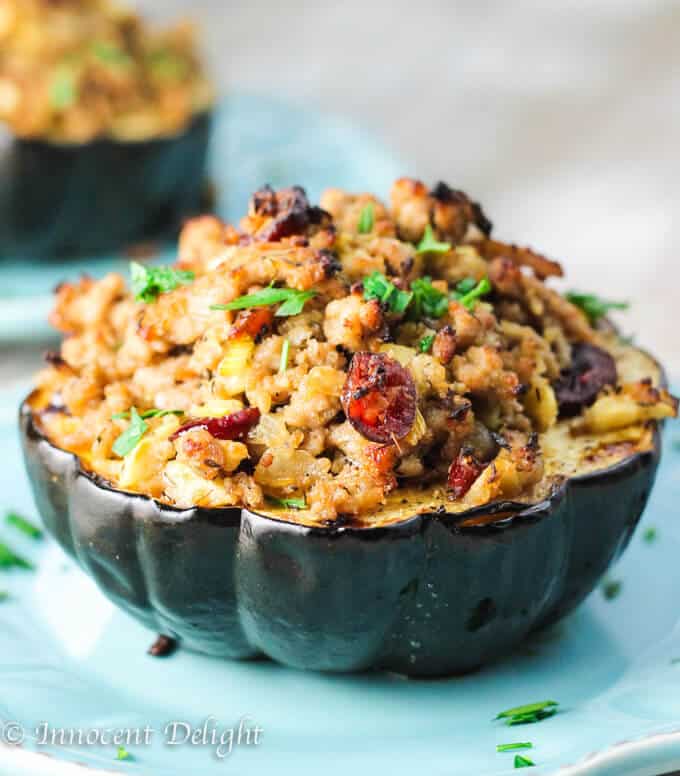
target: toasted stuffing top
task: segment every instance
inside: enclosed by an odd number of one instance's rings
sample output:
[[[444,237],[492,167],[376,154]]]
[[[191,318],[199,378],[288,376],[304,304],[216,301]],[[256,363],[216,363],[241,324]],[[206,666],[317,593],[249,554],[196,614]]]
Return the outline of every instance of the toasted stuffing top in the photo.
[[[51,442],[80,456],[84,465],[123,490],[137,491],[178,507],[240,505],[260,510],[277,504],[305,521],[366,520],[396,495],[425,489],[455,511],[501,499],[527,500],[566,468],[559,454],[545,455],[559,436],[587,438],[586,453],[593,466],[601,443],[622,451],[645,433],[645,424],[677,413],[677,401],[654,384],[658,377],[624,369],[626,347],[601,316],[612,305],[592,295],[571,295],[576,305],[545,285],[549,277],[563,274],[559,264],[535,252],[492,239],[490,220],[467,195],[440,182],[430,191],[420,181],[403,178],[393,185],[388,206],[372,195],[329,190],[314,207],[299,186],[276,192],[267,186],[254,194],[239,229],[208,215],[189,222],[181,235],[177,267],[131,266],[132,291],[119,274],[61,285],[51,321],[68,336],[38,379],[32,407]]]
[[[196,55],[193,27],[185,22],[163,31],[150,30],[138,16],[107,0],[0,0],[0,122],[5,122],[15,135],[25,138],[40,138],[62,143],[83,143],[102,136],[112,136],[121,140],[142,140],[179,133],[194,115],[208,108],[212,100],[212,93]]]

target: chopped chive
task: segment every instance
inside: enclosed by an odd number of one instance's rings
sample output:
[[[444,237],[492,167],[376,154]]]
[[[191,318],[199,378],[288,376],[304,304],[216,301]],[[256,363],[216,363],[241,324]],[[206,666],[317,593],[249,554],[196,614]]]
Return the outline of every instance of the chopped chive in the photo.
[[[226,311],[244,309],[255,307],[270,306],[282,302],[275,314],[278,317],[292,316],[301,313],[306,302],[316,295],[316,291],[303,291],[287,288],[276,288],[271,286],[258,292],[240,297],[228,303],[211,305],[210,310],[222,310]]]
[[[521,755],[516,755],[514,759],[514,769],[529,767],[533,767],[535,764],[533,761],[526,757]]]
[[[606,600],[613,600],[620,594],[622,587],[622,581],[610,579],[605,581],[602,583],[601,590],[603,595]]]
[[[437,241],[430,223],[425,228],[423,236],[417,247],[417,253],[446,253],[452,249],[450,243]]]
[[[358,232],[361,234],[368,234],[373,230],[374,224],[374,204],[371,201],[362,208],[358,222]]]
[[[3,543],[0,543],[0,569],[21,568],[28,570],[33,570],[35,567],[31,562],[15,553],[9,546]]]
[[[525,749],[529,749],[533,748],[532,742],[518,742],[516,743],[501,744],[497,745],[497,752],[506,752]]]
[[[275,504],[281,507],[302,510],[307,509],[306,501],[304,497],[298,498],[284,498],[280,499],[272,496],[267,496],[268,499]]]
[[[138,444],[148,429],[148,425],[144,421],[133,406],[130,411],[130,422],[127,428],[114,442],[112,446],[112,451],[121,457],[127,456]]]
[[[499,713],[495,719],[497,720],[502,719],[506,724],[511,726],[515,725],[535,723],[552,716],[557,712],[558,702],[547,700],[528,704],[512,708]]]
[[[656,540],[658,535],[656,527],[650,526],[644,531],[643,536],[643,540],[647,543],[652,543]]]
[[[283,343],[281,353],[280,360],[279,373],[281,374],[285,373],[287,369],[288,363],[290,344],[289,340],[285,339]]]
[[[596,323],[599,319],[603,317],[611,310],[627,310],[630,305],[628,302],[609,301],[601,298],[594,294],[590,294],[574,291],[570,291],[565,294],[565,298],[570,302],[581,309],[587,316],[591,324]]]
[[[22,516],[14,512],[9,512],[6,516],[6,523],[9,525],[14,527],[33,539],[38,540],[43,537],[43,533],[41,529]]]

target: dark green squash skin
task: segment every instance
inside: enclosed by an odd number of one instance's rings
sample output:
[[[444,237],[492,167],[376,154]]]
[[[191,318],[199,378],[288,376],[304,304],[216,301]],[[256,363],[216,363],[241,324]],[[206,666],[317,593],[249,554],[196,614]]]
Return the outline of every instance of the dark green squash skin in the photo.
[[[47,529],[93,578],[112,601],[157,632],[177,638],[187,648],[218,657],[251,658],[263,655],[295,668],[342,672],[379,668],[414,676],[445,676],[469,671],[506,654],[536,628],[559,619],[574,608],[593,588],[627,545],[648,499],[660,457],[660,435],[657,429],[653,450],[634,455],[605,470],[570,479],[548,499],[534,506],[506,503],[480,507],[460,515],[430,513],[385,527],[307,527],[236,508],[180,510],[141,495],[117,491],[81,468],[77,457],[53,446],[34,424],[30,408],[24,403],[20,419],[24,455],[37,506]],[[461,528],[461,519],[497,513],[498,521],[486,526]]]
[[[80,145],[58,145],[36,140],[0,137],[0,257],[46,258],[106,252],[141,241],[174,236],[185,219],[200,212],[205,191],[206,162],[212,121],[210,113],[203,113],[195,118],[186,130],[174,137],[126,143],[103,139]]]

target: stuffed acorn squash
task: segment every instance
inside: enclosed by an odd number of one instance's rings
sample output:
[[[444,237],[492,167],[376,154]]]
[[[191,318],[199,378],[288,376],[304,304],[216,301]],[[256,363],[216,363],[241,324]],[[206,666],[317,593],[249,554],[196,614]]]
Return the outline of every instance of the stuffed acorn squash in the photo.
[[[594,297],[562,296],[546,284],[562,268],[538,253],[491,239],[491,224],[477,203],[442,183],[429,192],[421,182],[401,178],[392,189],[389,207],[371,195],[327,191],[318,207],[310,205],[302,188],[257,191],[238,229],[209,216],[193,220],[183,230],[177,267],[132,266],[131,290],[118,274],[60,286],[51,322],[68,335],[22,408],[23,445],[38,507],[49,530],[115,602],[154,629],[210,655],[245,658],[263,654],[296,667],[342,672],[378,667],[413,675],[438,675],[466,671],[507,652],[533,629],[565,614],[589,592],[626,545],[649,496],[660,454],[658,421],[677,414],[677,402],[665,389],[660,368],[651,357],[621,340],[603,316],[608,304]]]
[[[1,0],[0,5],[0,256],[56,256],[107,250],[138,241],[175,233],[184,219],[199,212],[202,200],[213,94],[196,55],[192,28],[185,23],[159,33],[146,28],[137,16],[105,0]]]

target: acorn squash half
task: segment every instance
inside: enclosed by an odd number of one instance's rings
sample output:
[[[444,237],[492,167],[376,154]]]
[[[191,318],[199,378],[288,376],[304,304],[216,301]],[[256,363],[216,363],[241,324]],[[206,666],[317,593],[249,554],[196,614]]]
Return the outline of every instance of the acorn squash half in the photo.
[[[109,251],[143,241],[174,236],[185,219],[201,211],[206,188],[206,164],[212,119],[210,111],[196,115],[186,130],[175,136],[127,142],[104,138],[80,145],[58,144],[39,140],[15,138],[8,134],[0,134],[0,257],[40,258],[63,257]]]
[[[20,419],[24,455],[37,506],[47,529],[113,602],[155,631],[178,639],[186,648],[218,657],[251,658],[264,655],[295,668],[342,672],[378,668],[413,676],[439,676],[466,672],[506,654],[536,628],[565,616],[590,592],[627,545],[650,494],[660,456],[660,430],[653,421],[635,441],[610,442],[600,448],[591,439],[575,440],[561,421],[551,441],[565,476],[556,477],[538,503],[499,502],[457,513],[431,501],[427,493],[397,490],[398,500],[386,506],[373,522],[314,525],[280,509],[261,514],[244,508],[175,508],[143,495],[119,491],[84,468],[77,456],[53,445],[43,434],[32,395],[22,405]],[[647,356],[631,349],[658,373],[661,369]]]

